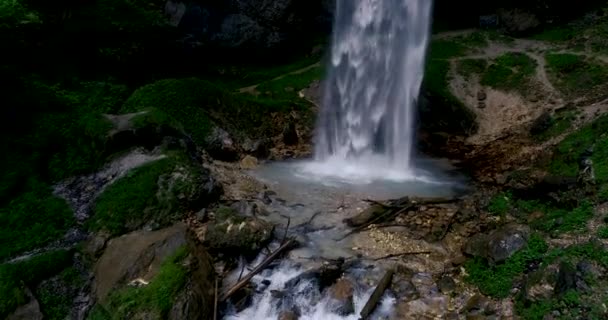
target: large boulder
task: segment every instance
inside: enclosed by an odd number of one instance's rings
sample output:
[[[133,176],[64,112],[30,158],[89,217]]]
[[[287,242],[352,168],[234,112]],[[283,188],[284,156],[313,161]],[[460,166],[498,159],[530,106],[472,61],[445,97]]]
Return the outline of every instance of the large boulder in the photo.
[[[211,317],[213,310],[215,274],[211,258],[202,246],[188,233],[186,225],[179,223],[169,228],[150,232],[138,231],[110,240],[104,253],[94,267],[94,275],[93,292],[97,300],[97,312],[105,312],[114,316],[129,314],[131,318],[162,319],[207,319]],[[157,306],[153,303],[169,303],[170,305]],[[126,291],[126,287],[135,287]]]
[[[44,317],[40,309],[40,305],[30,290],[26,289],[25,291],[28,301],[25,305],[20,306],[5,319],[9,320],[42,320]]]
[[[482,257],[493,263],[501,263],[526,246],[531,232],[529,227],[515,224],[510,224],[493,231],[488,234],[478,234],[468,240],[464,248],[464,252],[470,255]]]
[[[215,219],[207,225],[204,235],[204,242],[212,252],[230,256],[237,256],[241,255],[248,256],[253,256],[261,249],[271,241],[274,228],[272,224],[253,216],[243,216],[238,214],[234,209],[222,207],[215,211]]]
[[[321,0],[306,2],[291,0],[244,0],[222,1],[209,1],[187,4],[183,13],[183,3],[175,0],[168,0],[165,7],[165,13],[173,25],[177,25],[190,41],[195,41],[225,48],[241,48],[270,49],[287,45],[312,34],[316,31],[328,31],[331,26],[332,15],[334,10],[332,1],[326,0]]]

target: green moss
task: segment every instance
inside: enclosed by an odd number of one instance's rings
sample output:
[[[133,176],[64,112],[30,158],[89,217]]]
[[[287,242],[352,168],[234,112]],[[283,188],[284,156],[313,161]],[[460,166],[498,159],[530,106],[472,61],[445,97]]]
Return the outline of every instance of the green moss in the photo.
[[[566,53],[550,53],[545,56],[550,77],[555,86],[566,95],[573,97],[593,93],[594,89],[608,82],[608,66],[601,62],[587,57],[583,55],[579,55]]]
[[[556,27],[552,28],[545,28],[540,32],[531,36],[531,38],[538,40],[554,42],[560,42],[572,40],[576,35],[575,30],[569,27]]]
[[[452,40],[431,40],[429,47],[429,51],[428,58],[430,60],[440,59],[444,60],[464,55],[467,51],[467,47],[459,42]]]
[[[488,65],[487,60],[483,59],[464,59],[458,61],[457,72],[461,75],[466,79],[470,79],[473,75],[479,75],[484,73]]]
[[[52,195],[50,188],[43,183],[32,181],[28,191],[13,199],[6,207],[0,208],[0,260],[6,259],[17,254],[43,246],[62,237],[65,233],[75,222],[71,211],[66,202]]]
[[[180,123],[186,132],[191,135],[194,141],[199,144],[204,144],[206,138],[211,128],[211,124],[205,110],[213,106],[219,105],[226,95],[222,90],[205,81],[193,78],[185,79],[167,79],[158,81],[144,86],[136,90],[128,99],[123,106],[121,112],[126,113],[144,111],[152,112],[155,117],[164,119],[163,121]]]
[[[45,279],[49,278],[63,270],[72,263],[72,253],[64,250],[60,250],[39,255],[29,259],[20,262],[0,265],[0,318],[4,318],[19,306],[26,302],[26,296],[23,290],[25,285],[29,286],[33,286]]]
[[[561,233],[566,232],[583,230],[586,226],[587,221],[593,217],[594,213],[592,204],[584,201],[582,205],[572,210],[568,210],[556,208],[549,208],[545,209],[545,215],[540,219],[531,224],[539,230],[547,232],[556,232]]]
[[[149,315],[152,314],[163,320],[166,317],[174,303],[177,295],[186,283],[187,279],[187,270],[181,263],[188,253],[187,248],[182,248],[173,255],[164,261],[157,275],[152,279],[148,285],[138,288],[130,287],[111,293],[106,302],[102,305],[97,305],[88,318],[93,320],[110,319],[124,319],[129,318],[135,315],[145,313]]]
[[[594,121],[593,123],[582,128],[571,134],[558,144],[555,150],[551,161],[549,164],[549,171],[555,175],[568,176],[576,176],[578,171],[578,162],[584,151],[592,147],[594,148],[592,157],[596,176],[596,181],[601,185],[608,183],[608,136],[605,135],[608,130],[608,116],[602,116]]]
[[[599,228],[597,232],[597,236],[602,239],[608,239],[608,226],[603,226]]]
[[[261,83],[256,89],[259,92],[266,97],[275,99],[292,100],[300,99],[298,95],[299,91],[309,86],[314,80],[320,80],[323,76],[323,68],[319,66],[316,66],[304,72],[285,76],[281,78]]]
[[[45,319],[54,320],[63,320],[67,318],[72,307],[76,292],[79,292],[84,283],[84,277],[75,268],[71,267],[66,269],[57,276],[57,284],[63,289],[59,293],[56,286],[39,286],[36,290],[35,294],[39,303],[40,303],[41,310],[45,317]]]
[[[90,227],[95,230],[106,230],[116,235],[135,229],[147,222],[153,222],[164,225],[185,213],[188,199],[183,198],[191,194],[199,181],[199,176],[203,173],[188,163],[186,157],[175,154],[152,162],[135,169],[108,187],[98,198],[94,207],[94,214],[89,223]],[[172,177],[173,172],[180,172],[173,177]]]
[[[577,113],[576,111],[569,110],[561,112],[552,117],[548,128],[534,137],[539,141],[545,141],[553,137],[556,137],[570,129],[574,120],[576,119]]]
[[[513,286],[514,279],[524,273],[530,262],[542,259],[548,248],[546,243],[541,236],[537,234],[533,234],[528,242],[527,247],[517,252],[503,263],[493,266],[488,264],[488,262],[481,258],[475,258],[469,261],[465,264],[465,268],[468,275],[466,280],[478,286],[482,293],[494,297],[503,298],[508,296]]]
[[[523,53],[514,53],[510,52],[502,55],[495,59],[489,66],[480,79],[482,85],[491,87],[496,89],[510,91],[516,91],[524,95],[527,94],[537,67],[536,61]]]
[[[511,207],[511,203],[512,195],[508,193],[500,193],[491,199],[487,209],[491,213],[497,215],[504,215],[510,211]]]

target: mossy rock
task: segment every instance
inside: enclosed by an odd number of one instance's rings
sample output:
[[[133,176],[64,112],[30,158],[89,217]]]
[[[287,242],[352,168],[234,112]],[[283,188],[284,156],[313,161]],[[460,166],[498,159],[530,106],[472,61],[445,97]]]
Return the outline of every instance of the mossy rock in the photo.
[[[95,230],[105,230],[115,235],[138,229],[146,224],[152,227],[166,226],[181,218],[189,211],[196,211],[217,200],[222,191],[221,185],[211,177],[209,171],[196,164],[192,163],[186,156],[179,154],[171,154],[165,157],[135,169],[128,173],[108,187],[98,198],[93,209],[94,214],[90,223],[90,227]]]
[[[273,233],[273,225],[260,219],[249,217],[240,216],[235,210],[225,207],[221,207],[215,211],[215,220],[208,225],[204,241],[212,253],[219,253],[230,256],[238,256],[242,255],[249,256],[253,256],[271,240]]]

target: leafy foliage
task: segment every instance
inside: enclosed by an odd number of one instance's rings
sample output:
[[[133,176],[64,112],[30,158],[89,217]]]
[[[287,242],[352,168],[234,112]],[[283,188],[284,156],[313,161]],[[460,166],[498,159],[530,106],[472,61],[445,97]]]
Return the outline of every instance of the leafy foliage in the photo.
[[[6,259],[21,252],[34,249],[44,245],[63,236],[67,229],[75,223],[72,213],[66,202],[53,196],[50,189],[43,183],[31,181],[31,191],[24,193],[10,202],[6,207],[0,208],[0,260]]]
[[[494,266],[489,265],[487,261],[481,258],[477,258],[470,260],[465,264],[465,268],[468,274],[468,281],[478,286],[483,293],[498,298],[503,298],[508,296],[513,286],[513,282],[516,277],[524,273],[529,263],[543,258],[543,255],[548,251],[548,246],[542,237],[537,234],[533,234],[528,243],[527,247],[517,252],[503,263]]]
[[[4,318],[6,316],[20,305],[26,302],[26,296],[23,289],[25,285],[31,286],[62,271],[71,264],[72,254],[67,251],[62,250],[42,254],[21,262],[2,264],[0,266],[0,317]]]
[[[495,59],[489,66],[480,79],[480,84],[497,89],[510,91],[515,90],[525,95],[528,91],[532,78],[536,71],[537,64],[535,60],[523,53],[514,53],[510,52],[502,55]]]
[[[605,84],[608,80],[608,66],[602,62],[594,60],[583,55],[564,53],[550,53],[545,56],[548,66],[549,74],[557,87],[566,94],[573,97],[592,93],[596,88]]]

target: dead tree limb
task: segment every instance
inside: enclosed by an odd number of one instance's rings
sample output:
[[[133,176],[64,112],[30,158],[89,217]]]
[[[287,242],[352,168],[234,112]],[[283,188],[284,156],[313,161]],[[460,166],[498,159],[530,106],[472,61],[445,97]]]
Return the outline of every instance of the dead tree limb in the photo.
[[[373,259],[375,261],[376,261],[393,258],[398,257],[406,256],[410,255],[429,254],[432,252],[430,251],[419,251],[417,252],[406,252],[394,254],[390,254],[385,256]]]
[[[218,308],[218,283],[219,281],[217,277],[215,280],[214,303],[214,307],[213,318],[215,320],[217,320]]]
[[[249,273],[240,281],[239,281],[231,288],[225,293],[224,293],[220,299],[221,303],[225,301],[238,291],[248,284],[249,281],[256,275],[262,271],[284,251],[292,247],[297,244],[296,239],[290,239],[284,243],[255,268]]]
[[[372,314],[383,295],[386,289],[390,286],[394,272],[392,269],[389,269],[382,278],[362,310],[360,314],[359,320],[364,320],[368,319],[371,314]]]
[[[283,237],[281,241],[282,244],[285,243],[290,225],[291,220],[290,217],[287,217],[288,221],[287,222],[287,226],[286,224],[285,231]]]

